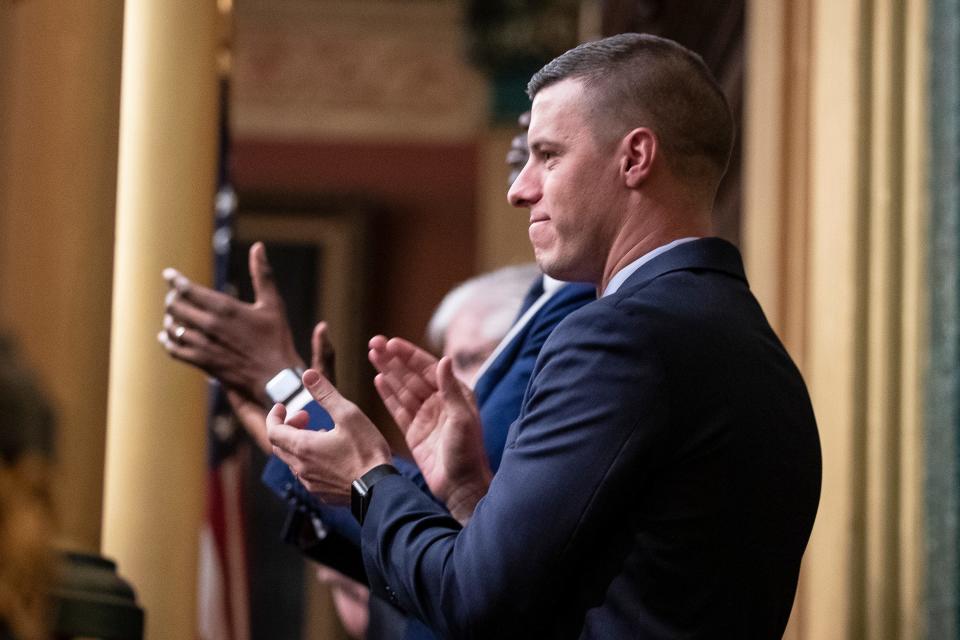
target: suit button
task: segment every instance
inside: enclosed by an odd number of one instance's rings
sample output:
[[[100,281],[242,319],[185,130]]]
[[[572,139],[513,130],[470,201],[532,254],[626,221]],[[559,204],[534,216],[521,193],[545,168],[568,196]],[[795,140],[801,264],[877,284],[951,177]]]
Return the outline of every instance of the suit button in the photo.
[[[399,605],[399,599],[389,585],[386,585],[385,588],[388,595],[388,599],[391,603],[395,605]]]

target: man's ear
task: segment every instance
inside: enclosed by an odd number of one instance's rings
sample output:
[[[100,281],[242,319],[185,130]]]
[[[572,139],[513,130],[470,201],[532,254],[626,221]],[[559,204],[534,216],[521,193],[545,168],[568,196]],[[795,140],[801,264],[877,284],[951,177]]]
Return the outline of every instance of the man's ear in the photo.
[[[653,165],[659,150],[658,140],[654,132],[649,128],[641,127],[631,131],[622,139],[622,150],[621,171],[627,186],[631,188],[636,188],[646,180],[652,171]]]

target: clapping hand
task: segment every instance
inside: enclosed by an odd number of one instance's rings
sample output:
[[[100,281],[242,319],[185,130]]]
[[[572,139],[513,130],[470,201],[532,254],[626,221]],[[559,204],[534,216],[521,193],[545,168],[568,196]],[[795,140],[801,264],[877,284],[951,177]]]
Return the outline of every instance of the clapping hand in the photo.
[[[443,502],[458,521],[466,523],[480,499],[485,495],[492,476],[484,449],[479,413],[471,392],[454,377],[450,358],[439,360],[406,340],[395,338],[388,340],[381,335],[370,340],[369,359],[379,372],[375,379],[375,386],[385,405],[404,435],[408,446],[430,489]]]
[[[276,286],[263,244],[258,242],[250,248],[249,267],[256,300],[249,304],[191,281],[175,269],[165,269],[163,275],[171,289],[167,296],[163,330],[158,335],[158,339],[170,356],[199,368],[231,389],[263,404],[267,402],[264,388],[267,381],[282,369],[303,366],[303,362],[295,349],[286,316],[285,306]]]
[[[267,437],[266,428],[266,412],[260,404],[230,387],[225,387],[226,395],[235,415],[241,424],[261,449],[268,455],[272,453],[272,446]],[[334,364],[335,354],[327,334],[327,322],[320,321],[314,328],[311,341],[312,348],[311,361],[311,366],[332,382],[334,378]]]
[[[283,404],[275,404],[266,417],[267,434],[275,455],[288,465],[293,473],[310,492],[332,505],[349,503],[351,483],[374,467],[391,462],[391,453],[388,444],[379,431],[358,407],[343,397],[331,383],[314,369],[309,369],[303,374],[302,381],[313,397],[332,416],[335,427],[328,431],[314,431],[306,429],[308,416],[304,410],[287,417]]]

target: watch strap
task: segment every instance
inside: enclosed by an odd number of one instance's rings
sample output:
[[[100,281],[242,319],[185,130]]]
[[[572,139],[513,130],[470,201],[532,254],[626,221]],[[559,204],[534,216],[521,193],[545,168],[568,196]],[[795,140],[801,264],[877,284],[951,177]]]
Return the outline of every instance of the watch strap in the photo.
[[[304,370],[297,368],[284,368],[265,384],[265,391],[268,397],[275,403],[281,403],[286,405],[303,392],[304,388],[302,382],[302,377]]]
[[[374,467],[353,482],[351,489],[351,510],[358,523],[363,524],[372,496],[372,491],[375,484],[385,477],[399,474],[398,469],[391,464],[385,463]]]
[[[302,387],[294,396],[284,403],[286,410],[288,416],[293,414],[305,408],[307,404],[314,400],[313,396],[308,389]]]

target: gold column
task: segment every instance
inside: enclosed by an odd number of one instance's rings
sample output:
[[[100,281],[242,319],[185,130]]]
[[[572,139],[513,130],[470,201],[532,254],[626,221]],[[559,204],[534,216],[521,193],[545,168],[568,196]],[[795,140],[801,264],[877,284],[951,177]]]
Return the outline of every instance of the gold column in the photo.
[[[883,0],[865,4],[849,1],[763,2],[750,3],[748,103],[746,141],[745,251],[752,280],[774,323],[803,368],[818,419],[824,456],[823,488],[818,516],[804,564],[798,601],[787,637],[815,640],[837,638],[920,638],[922,482],[920,426],[920,399],[925,310],[923,238],[926,230],[924,215],[925,4]]]
[[[125,7],[114,285],[103,529],[103,553],[118,560],[122,573],[133,582],[147,614],[146,638],[188,638],[196,636],[197,541],[203,506],[205,387],[201,376],[168,360],[156,342],[165,290],[160,274],[162,267],[172,264],[201,279],[210,272],[212,213],[216,161],[217,79],[216,69],[217,7],[213,0],[128,0]]]
[[[76,0],[34,0],[0,4],[0,229],[0,325],[14,335],[30,364],[36,367],[58,413],[58,460],[53,496],[64,545],[90,551],[99,549],[106,408],[111,284],[123,1],[107,0],[93,3]]]

